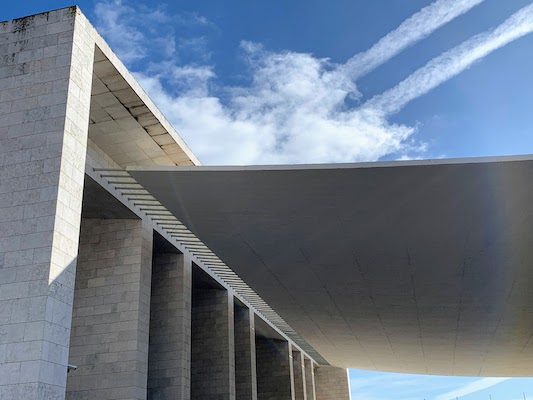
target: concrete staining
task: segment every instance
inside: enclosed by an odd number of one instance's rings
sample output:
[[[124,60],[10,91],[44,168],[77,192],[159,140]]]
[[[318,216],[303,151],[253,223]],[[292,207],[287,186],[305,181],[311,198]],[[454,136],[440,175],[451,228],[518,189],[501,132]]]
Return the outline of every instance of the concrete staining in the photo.
[[[123,169],[129,166],[199,165],[196,158],[76,6],[72,7],[0,24],[0,399],[7,400],[229,399],[267,400],[273,393],[276,399],[314,399],[321,383],[313,378],[323,365],[323,359],[229,268],[220,266],[219,259]],[[333,382],[324,382],[325,388],[348,385],[342,372]],[[67,374],[69,363],[78,366]],[[293,356],[298,355],[296,374]]]
[[[530,182],[533,171],[533,157],[527,157],[339,165],[253,167],[178,167],[148,171],[132,170],[131,174],[162,202],[260,295],[294,329],[332,365],[375,370],[452,375],[529,376],[533,373],[533,317],[531,313],[533,273],[533,187]]]

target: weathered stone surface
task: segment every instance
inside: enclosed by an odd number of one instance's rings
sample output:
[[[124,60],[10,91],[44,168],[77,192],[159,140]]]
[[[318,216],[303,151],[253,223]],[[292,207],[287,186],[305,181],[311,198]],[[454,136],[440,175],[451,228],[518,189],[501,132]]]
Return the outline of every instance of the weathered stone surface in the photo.
[[[93,29],[75,7],[0,23],[0,145],[0,399],[64,399],[65,391],[74,283],[82,198],[94,48]]]

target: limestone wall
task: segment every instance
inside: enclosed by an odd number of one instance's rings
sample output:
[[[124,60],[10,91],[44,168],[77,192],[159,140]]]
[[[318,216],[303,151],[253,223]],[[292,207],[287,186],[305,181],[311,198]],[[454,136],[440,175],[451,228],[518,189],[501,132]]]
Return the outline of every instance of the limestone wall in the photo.
[[[84,220],[82,224],[71,337],[70,363],[78,366],[77,370],[69,373],[67,389],[67,399],[77,399],[100,398],[108,400],[117,399],[146,399],[147,381],[151,268],[152,256],[152,231],[144,227],[141,220]]]
[[[191,294],[192,284],[191,261],[186,259],[182,254],[167,253],[161,254],[155,253],[153,263],[150,329],[148,383],[148,400],[171,399],[178,399],[183,400],[190,399],[191,328]]]
[[[0,397],[4,400],[17,399],[64,398],[66,380],[72,304],[82,198],[94,47],[94,30],[75,7],[0,23]]]

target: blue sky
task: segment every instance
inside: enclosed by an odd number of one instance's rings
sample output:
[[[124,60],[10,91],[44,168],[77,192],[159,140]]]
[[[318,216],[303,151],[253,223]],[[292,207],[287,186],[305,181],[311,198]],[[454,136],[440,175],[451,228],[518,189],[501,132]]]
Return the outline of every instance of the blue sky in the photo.
[[[78,3],[195,152],[204,164],[251,164],[344,162],[420,158],[484,156],[533,153],[533,34],[533,6],[531,0],[377,0],[285,1],[187,0],[122,2],[114,0],[82,1]],[[453,399],[523,399],[523,391],[533,399],[533,379],[496,379],[416,376],[351,370],[353,398],[370,400]],[[68,1],[30,1],[3,3],[0,19],[4,20],[71,5]]]
[[[531,133],[533,91],[525,89],[533,85],[533,55],[530,50],[533,44],[531,0],[411,0],[407,2],[380,0],[357,2],[347,0],[271,2],[211,1],[134,2],[104,0],[100,1],[80,1],[79,5],[107,39],[202,161],[206,164],[253,164],[369,161],[408,158],[460,157],[533,153],[533,141]],[[6,4],[2,10],[5,19],[67,5],[66,1],[28,2]]]

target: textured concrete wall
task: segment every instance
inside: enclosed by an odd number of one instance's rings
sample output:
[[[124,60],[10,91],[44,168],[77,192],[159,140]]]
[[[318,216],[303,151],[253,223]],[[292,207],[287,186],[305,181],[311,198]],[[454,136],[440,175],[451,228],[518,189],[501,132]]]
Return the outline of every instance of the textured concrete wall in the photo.
[[[346,369],[327,366],[320,366],[315,369],[315,376],[316,398],[318,400],[349,400],[351,397],[350,392],[348,372]]]
[[[298,351],[293,349],[292,353],[293,365],[293,374],[294,394],[295,400],[307,400],[306,389],[305,373],[304,364],[304,358],[302,353]]]
[[[150,289],[153,233],[141,220],[96,220],[83,219],[81,231],[73,315],[70,355],[70,363],[78,366],[78,370],[69,372],[67,387],[67,399],[146,399],[149,326]]]
[[[94,48],[94,31],[75,7],[0,23],[0,396],[1,400],[20,399],[63,399],[65,390],[75,270],[82,198]]]
[[[192,284],[191,261],[180,254],[159,254],[155,253],[153,261],[152,286],[150,321],[149,365],[148,374],[148,400],[185,400],[190,399],[191,326],[191,290]]]
[[[197,400],[210,399],[235,400],[235,371],[233,297],[225,290],[202,288],[193,287],[192,318],[191,379],[191,399]]]
[[[255,339],[254,316],[253,311],[246,307],[239,305],[236,301],[235,306],[235,325],[234,329],[235,333],[235,373],[236,395],[236,400],[257,400],[256,356],[255,358]]]
[[[289,342],[257,336],[256,341],[257,377],[258,400],[265,400],[277,399],[282,400],[293,400],[294,396],[292,387],[291,360],[291,352]]]
[[[315,380],[314,373],[315,367],[312,361],[308,358],[304,356],[305,379],[307,400],[316,400],[315,387]]]

